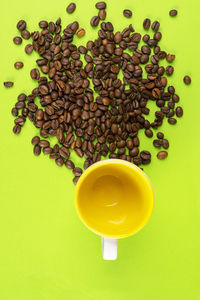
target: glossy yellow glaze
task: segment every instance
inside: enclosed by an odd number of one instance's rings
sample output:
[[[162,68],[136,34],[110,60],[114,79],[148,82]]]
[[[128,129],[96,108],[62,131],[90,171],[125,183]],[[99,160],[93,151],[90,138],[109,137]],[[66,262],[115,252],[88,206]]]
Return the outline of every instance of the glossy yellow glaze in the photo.
[[[152,213],[154,202],[154,195],[151,183],[143,171],[134,165],[128,162],[116,159],[111,159],[98,162],[87,169],[78,181],[75,192],[75,200],[77,211],[81,219],[86,226],[97,234],[108,237],[121,238],[129,236],[135,233],[143,227],[148,221]]]

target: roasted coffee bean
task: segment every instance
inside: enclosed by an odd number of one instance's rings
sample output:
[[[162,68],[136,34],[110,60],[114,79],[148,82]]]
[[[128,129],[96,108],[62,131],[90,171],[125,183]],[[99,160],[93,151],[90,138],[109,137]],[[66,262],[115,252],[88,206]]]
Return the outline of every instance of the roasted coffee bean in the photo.
[[[100,19],[101,20],[105,20],[106,18],[106,11],[104,9],[100,9],[98,15],[98,16]]]
[[[33,46],[30,44],[28,44],[27,46],[26,44],[25,51],[27,54],[31,54],[33,50]]]
[[[173,74],[174,70],[173,66],[167,66],[166,69],[166,73],[169,77],[170,76]]]
[[[154,21],[152,24],[151,29],[152,27],[152,30],[156,32],[156,30],[157,32],[160,26],[160,23],[158,21]]]
[[[190,77],[186,75],[184,78],[184,83],[188,85],[191,83],[191,78]]]
[[[42,148],[49,147],[50,145],[49,141],[45,140],[40,140],[39,142],[39,146]]]
[[[15,106],[14,109],[13,107],[11,112],[13,116],[18,116],[18,110]]]
[[[64,164],[64,160],[60,157],[55,160],[56,164],[60,167]]]
[[[149,41],[150,37],[148,34],[145,34],[143,37],[143,41],[146,43]]]
[[[96,8],[99,9],[105,9],[106,7],[106,3],[104,2],[97,2],[95,5]]]
[[[90,22],[91,26],[93,27],[97,27],[99,23],[100,18],[98,16],[94,16],[94,18],[93,16]]]
[[[150,19],[146,18],[143,23],[143,26],[145,30],[149,29],[151,24],[151,23]]]
[[[46,154],[51,154],[53,151],[54,150],[50,147],[47,147],[43,148],[43,153]]]
[[[15,134],[19,134],[21,131],[21,126],[17,124],[13,127],[13,133]]]
[[[36,68],[35,68],[31,70],[30,75],[33,80],[38,80],[40,76],[39,70]]]
[[[24,68],[23,67],[23,62],[16,62],[14,65],[15,68],[18,69]]]
[[[75,3],[71,3],[67,6],[66,11],[71,14],[72,13],[74,12],[76,8],[76,4]]]
[[[164,134],[162,132],[158,132],[157,134],[157,138],[162,139],[164,138]]]
[[[151,159],[151,153],[148,151],[141,151],[140,153],[140,157],[145,160],[147,160]]]
[[[30,32],[28,30],[24,30],[21,32],[21,36],[25,39],[28,40],[30,37]]]
[[[17,29],[20,31],[25,30],[26,26],[26,22],[24,20],[20,20],[17,24]]]
[[[17,36],[13,38],[13,42],[17,45],[20,45],[22,42],[22,38],[18,36]]]
[[[153,131],[150,129],[146,129],[145,131],[145,135],[148,137],[152,137],[153,135]]]
[[[169,141],[167,139],[163,139],[162,142],[162,144],[163,148],[168,149],[169,147]]]
[[[68,169],[72,169],[72,171],[75,167],[74,164],[71,160],[67,160],[65,163],[65,165]]]
[[[83,28],[79,28],[76,32],[76,35],[79,37],[81,37],[85,35],[85,30]]]
[[[176,11],[178,10],[172,9],[174,10],[170,10],[169,13],[170,16],[176,16],[178,12]]]
[[[183,111],[182,107],[178,106],[176,109],[176,116],[178,117],[182,117],[183,115]]]
[[[131,18],[132,14],[132,11],[128,9],[126,9],[123,11],[123,15],[128,18]]]
[[[175,55],[171,54],[167,54],[166,56],[166,60],[169,62],[171,62],[175,59]]]
[[[4,86],[9,88],[13,86],[15,84],[11,81],[6,81],[8,82],[4,82]]]
[[[76,185],[80,177],[79,176],[75,176],[73,179],[73,183]]]
[[[34,136],[36,137],[33,137],[31,143],[34,145],[38,145],[40,141],[40,138],[38,136]]]
[[[162,144],[162,141],[154,139],[156,140],[153,141],[153,145],[157,148],[160,148]]]
[[[168,118],[168,123],[173,125],[177,123],[177,120],[174,118]]]
[[[161,160],[167,158],[168,154],[168,152],[166,151],[160,151],[159,153],[158,151],[157,158]]]
[[[91,161],[88,159],[86,159],[84,163],[84,167],[85,171],[91,164]]]
[[[41,151],[41,147],[39,145],[35,145],[33,151],[35,156],[36,154],[36,156],[40,155]]]
[[[73,169],[73,173],[75,176],[79,176],[80,177],[82,173],[82,169],[77,167]]]

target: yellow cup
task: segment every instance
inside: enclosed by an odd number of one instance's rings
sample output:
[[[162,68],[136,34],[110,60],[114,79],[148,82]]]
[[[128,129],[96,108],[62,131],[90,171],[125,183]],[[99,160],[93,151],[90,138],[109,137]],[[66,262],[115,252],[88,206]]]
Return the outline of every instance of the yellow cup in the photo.
[[[112,260],[117,258],[117,239],[127,237],[134,234],[144,227],[144,226],[148,221],[152,213],[154,205],[154,195],[152,186],[146,174],[135,165],[123,160],[115,159],[108,159],[96,163],[91,166],[83,173],[78,182],[75,191],[75,203],[78,214],[83,223],[91,230],[102,237],[103,253],[104,259]]]

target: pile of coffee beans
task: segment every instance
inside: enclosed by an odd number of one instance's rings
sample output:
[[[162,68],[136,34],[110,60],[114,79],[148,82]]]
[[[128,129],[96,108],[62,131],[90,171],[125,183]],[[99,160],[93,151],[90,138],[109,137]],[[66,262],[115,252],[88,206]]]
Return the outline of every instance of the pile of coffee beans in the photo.
[[[13,132],[19,134],[22,127],[28,118],[38,130],[41,137],[35,136],[32,140],[34,154],[38,156],[42,152],[54,160],[58,166],[65,166],[73,171],[75,185],[82,173],[82,169],[76,167],[70,159],[70,152],[75,151],[78,156],[85,159],[84,168],[88,168],[92,164],[104,158],[116,158],[126,160],[139,166],[149,164],[151,160],[151,152],[141,149],[138,134],[139,130],[144,130],[147,137],[151,139],[154,135],[154,130],[161,127],[166,117],[170,125],[176,124],[176,117],[183,116],[183,110],[180,106],[176,107],[180,97],[176,94],[174,86],[167,86],[167,76],[171,76],[175,69],[171,64],[165,68],[161,62],[166,59],[170,64],[175,59],[175,55],[162,50],[159,45],[162,35],[160,31],[160,24],[157,20],[153,22],[149,19],[144,19],[143,26],[145,30],[153,29],[153,37],[148,34],[142,35],[134,30],[132,24],[120,31],[115,32],[112,22],[105,22],[106,14],[106,2],[97,2],[98,15],[92,17],[90,23],[92,27],[100,26],[96,40],[89,40],[86,45],[77,47],[73,42],[75,33],[79,38],[85,34],[85,29],[79,27],[79,23],[75,21],[62,29],[60,17],[55,23],[42,20],[39,24],[41,30],[30,33],[24,20],[18,22],[17,27],[23,39],[31,38],[32,42],[25,46],[25,52],[30,55],[33,50],[41,57],[36,60],[38,67],[30,70],[30,77],[39,84],[29,95],[20,94],[11,114],[16,117]],[[152,144],[157,148],[168,149],[169,143],[162,132],[158,132]],[[148,102],[154,102],[157,108],[153,122],[148,121],[150,110],[147,106]],[[70,3],[65,11],[71,14],[76,10],[76,4]],[[55,136],[58,142],[52,147],[47,139],[51,136]],[[164,159],[168,154],[165,150],[159,152],[157,158]],[[132,12],[126,8],[123,13],[125,17],[131,18]],[[18,36],[13,39],[15,44],[22,44],[22,39]],[[18,68],[23,67],[23,63],[19,62],[14,65]],[[40,106],[34,102],[37,96],[40,100]],[[189,83],[189,79],[185,77],[184,82]],[[5,83],[8,87],[12,83]]]

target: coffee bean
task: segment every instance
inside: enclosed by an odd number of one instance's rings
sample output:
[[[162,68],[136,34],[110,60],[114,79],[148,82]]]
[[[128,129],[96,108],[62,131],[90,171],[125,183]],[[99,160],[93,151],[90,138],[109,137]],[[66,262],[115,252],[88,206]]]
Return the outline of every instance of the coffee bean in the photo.
[[[167,139],[163,139],[162,142],[162,144],[163,148],[168,149],[169,147],[169,141]]]
[[[39,23],[39,27],[43,29],[43,28],[47,28],[48,26],[48,22],[46,21],[40,21]]]
[[[25,30],[26,26],[26,22],[24,20],[20,20],[17,24],[17,29],[20,31]]]
[[[164,138],[164,134],[162,132],[158,132],[157,134],[157,138],[162,139]]]
[[[168,123],[173,125],[177,123],[177,120],[174,118],[168,118]]]
[[[71,3],[67,6],[66,11],[71,14],[72,13],[74,12],[76,8],[76,4],[75,3]]]
[[[84,167],[85,171],[91,164],[91,161],[88,159],[86,159],[84,163]]]
[[[68,169],[72,169],[72,171],[75,167],[74,164],[71,160],[67,160],[65,163],[65,165]]]
[[[149,29],[151,24],[151,23],[150,19],[146,18],[143,23],[143,26],[145,30]]]
[[[33,137],[31,143],[34,145],[38,145],[40,141],[40,138],[38,136],[34,136],[36,137]]]
[[[184,83],[188,85],[191,83],[191,78],[190,77],[186,75],[184,78]]]
[[[159,153],[158,151],[157,158],[161,160],[167,158],[168,154],[168,152],[164,151],[160,151]]]
[[[156,140],[153,141],[153,144],[156,148],[160,148],[162,144],[163,143],[159,140],[154,139]]]
[[[55,160],[56,164],[60,167],[64,164],[64,160],[60,157]]]
[[[19,134],[21,131],[21,126],[17,124],[13,127],[13,133],[15,134]]]
[[[105,20],[106,16],[106,11],[104,9],[100,9],[98,15],[98,16],[100,19],[101,20]]]
[[[178,117],[182,117],[183,115],[183,111],[182,107],[178,106],[176,109],[176,116]]]
[[[153,131],[150,129],[146,129],[145,131],[145,135],[148,137],[152,137],[153,135]]]
[[[23,67],[23,62],[16,62],[14,65],[15,68],[18,69],[24,68]]]
[[[49,141],[45,140],[41,140],[39,141],[39,145],[41,148],[45,148],[50,146],[50,145]]]
[[[156,32],[156,30],[157,32],[160,26],[160,23],[158,21],[154,21],[152,24],[151,29],[152,27],[152,30]]]
[[[167,66],[166,69],[166,73],[169,77],[170,76],[173,74],[174,70],[173,66]]]
[[[17,45],[20,45],[22,42],[22,38],[18,36],[17,36],[13,38],[13,42]]]
[[[18,110],[15,106],[14,109],[13,107],[11,112],[13,116],[18,116]]]
[[[94,18],[93,16],[90,22],[91,26],[93,27],[97,27],[99,23],[100,18],[98,16],[94,16]]]
[[[82,173],[82,169],[77,167],[73,169],[73,173],[75,176],[79,176],[80,177]]]
[[[11,81],[6,81],[8,82],[4,82],[4,86],[9,88],[13,86],[15,84]]]
[[[39,70],[36,68],[35,68],[31,70],[30,75],[33,80],[38,80],[40,76]]]
[[[166,59],[168,62],[172,62],[175,58],[175,55],[171,54],[167,54]]]
[[[104,2],[97,2],[95,5],[96,8],[99,9],[105,9],[106,7],[106,3]]]
[[[30,44],[28,44],[27,46],[26,44],[25,51],[27,54],[31,54],[33,50],[33,46]]]
[[[30,37],[30,32],[28,30],[24,30],[21,32],[21,36],[25,39],[28,40]]]
[[[39,145],[35,145],[33,151],[35,156],[36,154],[36,156],[40,155],[41,151],[41,147]]]
[[[151,153],[148,151],[141,151],[140,153],[140,157],[145,160],[147,160],[151,158]]]
[[[76,32],[76,35],[79,37],[81,37],[85,35],[85,30],[83,28],[79,28]]]
[[[75,176],[73,179],[73,183],[76,185],[80,177],[79,176]]]
[[[128,9],[126,9],[123,11],[123,15],[128,18],[131,18],[132,14],[132,11]]]
[[[146,33],[143,37],[143,41],[146,42],[148,42],[150,38],[151,37],[147,34]]]
[[[52,153],[53,151],[54,150],[50,147],[47,147],[43,148],[43,153],[48,155]]]
[[[174,10],[170,10],[169,15],[172,16],[176,16],[178,12],[176,11],[178,10],[172,9]]]

